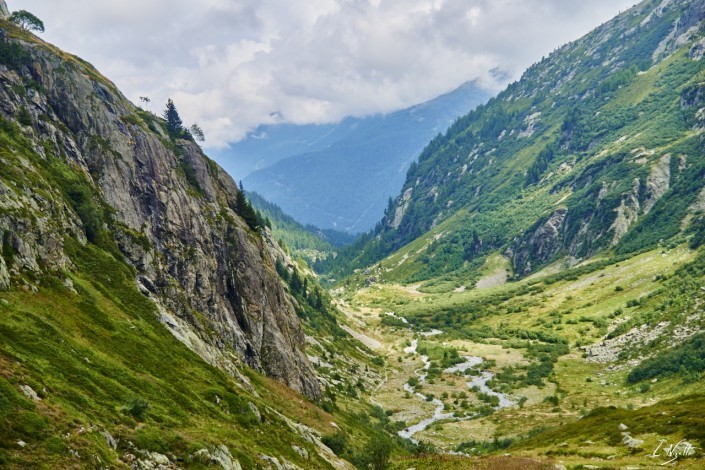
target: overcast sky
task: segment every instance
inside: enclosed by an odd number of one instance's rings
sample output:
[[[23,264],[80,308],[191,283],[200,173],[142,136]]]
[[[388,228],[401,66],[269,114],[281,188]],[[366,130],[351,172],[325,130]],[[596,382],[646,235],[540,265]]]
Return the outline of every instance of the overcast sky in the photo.
[[[185,123],[198,122],[207,134],[206,147],[217,147],[239,139],[258,124],[282,120],[295,123],[332,122],[346,116],[394,111],[429,99],[476,78],[490,88],[498,88],[489,71],[500,69],[516,79],[524,69],[562,44],[575,39],[634,4],[635,0],[152,0],[7,0],[10,10],[26,9],[41,18],[47,26],[43,38],[91,62],[137,104],[141,95],[151,97],[151,110],[160,113],[167,98],[172,97]]]

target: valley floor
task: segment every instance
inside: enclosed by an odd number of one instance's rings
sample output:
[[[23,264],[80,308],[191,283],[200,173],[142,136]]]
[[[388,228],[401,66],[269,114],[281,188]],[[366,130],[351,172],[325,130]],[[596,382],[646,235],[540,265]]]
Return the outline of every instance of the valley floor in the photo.
[[[398,468],[461,468],[465,465],[494,468],[541,468],[545,464],[552,468],[654,468],[668,462],[681,468],[705,468],[700,447],[705,444],[702,385],[702,375],[689,379],[664,376],[630,383],[627,377],[635,366],[658,354],[655,343],[694,336],[704,322],[698,302],[684,306],[678,314],[644,322],[643,315],[661,297],[672,299],[673,280],[681,268],[696,260],[696,253],[682,246],[648,252],[620,262],[601,260],[566,271],[558,265],[518,282],[506,282],[506,270],[494,266],[471,288],[436,294],[421,293],[421,285],[404,286],[389,281],[337,290],[338,302],[355,336],[386,359],[385,380],[371,392],[370,400],[386,411],[400,436],[424,443],[439,451],[439,456],[399,464]],[[510,459],[493,467],[487,460],[469,461],[466,456],[496,455],[527,459],[523,464]]]

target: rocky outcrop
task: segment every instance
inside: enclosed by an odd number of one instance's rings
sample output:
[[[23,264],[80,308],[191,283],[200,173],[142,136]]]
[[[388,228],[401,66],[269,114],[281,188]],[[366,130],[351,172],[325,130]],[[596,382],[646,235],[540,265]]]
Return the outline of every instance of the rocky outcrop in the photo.
[[[393,220],[391,220],[390,225],[392,228],[396,229],[399,227],[408,208],[410,203],[413,191],[413,188],[408,188],[402,195],[395,208]]]
[[[616,216],[613,223],[609,229],[613,232],[612,243],[613,246],[617,245],[622,238],[625,236],[629,229],[638,219],[641,206],[639,199],[639,194],[641,185],[639,180],[635,179],[632,184],[632,190],[622,196],[620,206],[615,210]]]
[[[676,28],[677,35],[681,35],[686,31],[694,27],[699,27],[700,23],[705,19],[705,1],[701,0],[692,0],[688,6],[684,14],[681,18]]]
[[[513,263],[517,272],[522,274],[526,274],[532,271],[532,260],[536,265],[548,262],[562,250],[564,243],[562,235],[566,218],[568,211],[566,208],[559,208],[546,220],[538,223],[531,229],[527,233],[525,237],[517,239],[512,250],[513,256]]]
[[[664,155],[652,168],[646,182],[646,199],[643,205],[643,213],[648,214],[655,205],[664,195],[670,189],[671,169],[671,155]]]
[[[5,0],[0,0],[0,18],[8,18],[10,15],[10,13],[6,3]]]
[[[681,94],[680,106],[689,125],[692,129],[697,131],[705,129],[705,84],[700,83],[695,85],[686,87]],[[702,51],[694,53],[692,48],[690,54],[695,54],[693,57],[705,55],[705,39],[699,43],[702,47]]]
[[[608,246],[616,246],[636,223],[644,216],[648,214],[658,202],[669,191],[671,176],[671,155],[663,155],[651,168],[644,183],[637,178],[632,181],[630,190],[614,194],[617,182],[609,184],[603,182],[601,186],[590,193],[589,197],[595,200],[595,204],[590,211],[579,214],[563,207],[557,209],[548,217],[541,220],[523,234],[515,239],[509,253],[517,274],[527,274],[561,256],[568,256],[578,258],[589,256]]]
[[[673,54],[682,46],[687,43],[697,34],[700,27],[700,23],[705,19],[705,2],[701,0],[695,0],[690,2],[684,12],[675,22],[670,33],[663,39],[654,52],[652,57],[655,62],[663,60]],[[661,13],[671,2],[663,1],[667,5],[661,8]]]
[[[15,179],[0,177],[0,245],[13,256],[0,256],[0,288],[25,283],[22,271],[69,270],[73,265],[64,248],[66,237],[88,243],[83,222],[51,181],[43,180],[36,162],[58,159],[90,183],[95,201],[102,201],[112,215],[105,228],[113,235],[126,260],[137,269],[139,287],[163,307],[162,320],[178,337],[212,363],[234,371],[241,363],[262,371],[315,399],[320,395],[319,385],[304,351],[305,340],[291,299],[277,274],[268,237],[250,230],[234,211],[237,188],[232,179],[189,140],[166,138],[160,119],[138,110],[109,82],[86,64],[58,53],[55,49],[38,41],[21,44],[27,55],[20,66],[0,66],[0,116],[7,122],[21,117],[23,137],[29,144],[33,158],[25,158],[18,154],[0,154],[1,164],[11,167],[23,166]]]
[[[693,60],[698,61],[702,59],[705,54],[705,37],[694,44],[689,51],[689,57]]]
[[[243,470],[238,460],[234,459],[227,446],[221,444],[218,446],[211,452],[207,449],[201,449],[190,456],[188,461],[192,462],[216,466],[225,470]]]
[[[633,328],[626,333],[611,339],[605,338],[600,342],[585,348],[587,362],[606,364],[618,361],[622,353],[629,350],[634,351],[640,348],[662,336],[665,332],[670,323],[662,322],[653,327],[645,324],[638,327]]]

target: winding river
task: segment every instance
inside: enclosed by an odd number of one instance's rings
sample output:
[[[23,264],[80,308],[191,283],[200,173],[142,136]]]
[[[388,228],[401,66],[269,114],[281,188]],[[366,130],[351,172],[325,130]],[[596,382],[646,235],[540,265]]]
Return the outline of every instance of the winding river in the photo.
[[[432,416],[421,421],[398,432],[400,437],[412,440],[413,442],[418,443],[412,436],[425,430],[438,421],[452,419],[457,421],[474,419],[475,417],[456,418],[452,412],[444,413],[444,405],[441,400],[434,398],[431,402],[436,407]],[[491,371],[482,371],[479,375],[471,377],[467,384],[469,389],[477,388],[481,392],[498,398],[499,404],[494,408],[497,410],[517,404],[505,394],[497,392],[488,387],[487,383],[495,376]],[[463,373],[468,370],[476,367],[484,362],[483,358],[472,356],[464,356],[465,362],[456,365],[444,370],[445,373],[452,374]],[[420,355],[424,364],[422,368],[415,371],[420,384],[425,384],[431,362],[427,355]],[[427,396],[415,391],[407,382],[404,386],[404,390],[427,402]],[[411,345],[403,349],[406,354],[417,354],[418,340],[413,338]],[[440,330],[433,330],[429,332],[422,332],[421,336],[428,337],[441,334]]]

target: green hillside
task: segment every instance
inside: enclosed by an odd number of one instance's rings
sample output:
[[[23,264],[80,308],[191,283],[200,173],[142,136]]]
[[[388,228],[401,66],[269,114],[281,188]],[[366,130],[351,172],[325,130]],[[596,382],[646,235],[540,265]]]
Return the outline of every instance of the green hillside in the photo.
[[[434,240],[408,257],[409,267],[394,268],[400,279],[412,281],[452,274],[461,281],[489,253],[501,248],[510,256],[513,269],[520,278],[561,257],[585,259],[607,249],[622,254],[638,252],[669,240],[678,242],[700,228],[700,192],[703,188],[702,85],[705,79],[701,50],[703,2],[680,1],[667,5],[660,16],[652,14],[661,2],[647,0],[579,40],[561,48],[525,72],[521,80],[513,84],[486,105],[458,120],[445,134],[433,140],[407,174],[407,182],[375,233],[368,235],[335,260],[318,264],[320,270],[338,275],[375,263],[399,248],[430,232]]]
[[[562,263],[554,264],[520,281],[506,282],[508,265],[495,253],[490,263],[478,269],[478,288],[441,293],[419,284],[403,286],[384,279],[380,269],[372,272],[381,280],[364,288],[366,276],[363,272],[348,279],[348,287],[339,290],[339,299],[364,326],[366,333],[383,343],[387,361],[386,380],[371,397],[385,409],[399,429],[407,429],[434,415],[429,397],[439,399],[447,416],[431,423],[412,437],[444,451],[459,451],[475,456],[511,456],[528,460],[503,464],[542,468],[548,458],[570,469],[592,464],[604,469],[658,465],[669,460],[662,450],[651,456],[663,440],[663,448],[683,441],[696,448],[690,454],[677,456],[679,468],[702,468],[702,449],[705,444],[702,385],[705,375],[702,304],[705,255],[686,246],[651,250],[629,258],[600,258],[569,268]],[[464,468],[468,461],[458,457],[446,459],[404,458],[395,468],[417,465],[421,468]],[[492,375],[486,386],[494,393],[503,394],[512,405],[502,407],[485,391],[472,387],[468,381],[487,373]],[[457,373],[446,369],[470,356],[482,359],[481,364]],[[423,355],[429,356],[425,377],[421,378]],[[419,396],[408,393],[409,384]],[[415,341],[418,345],[415,351],[408,350]]]

